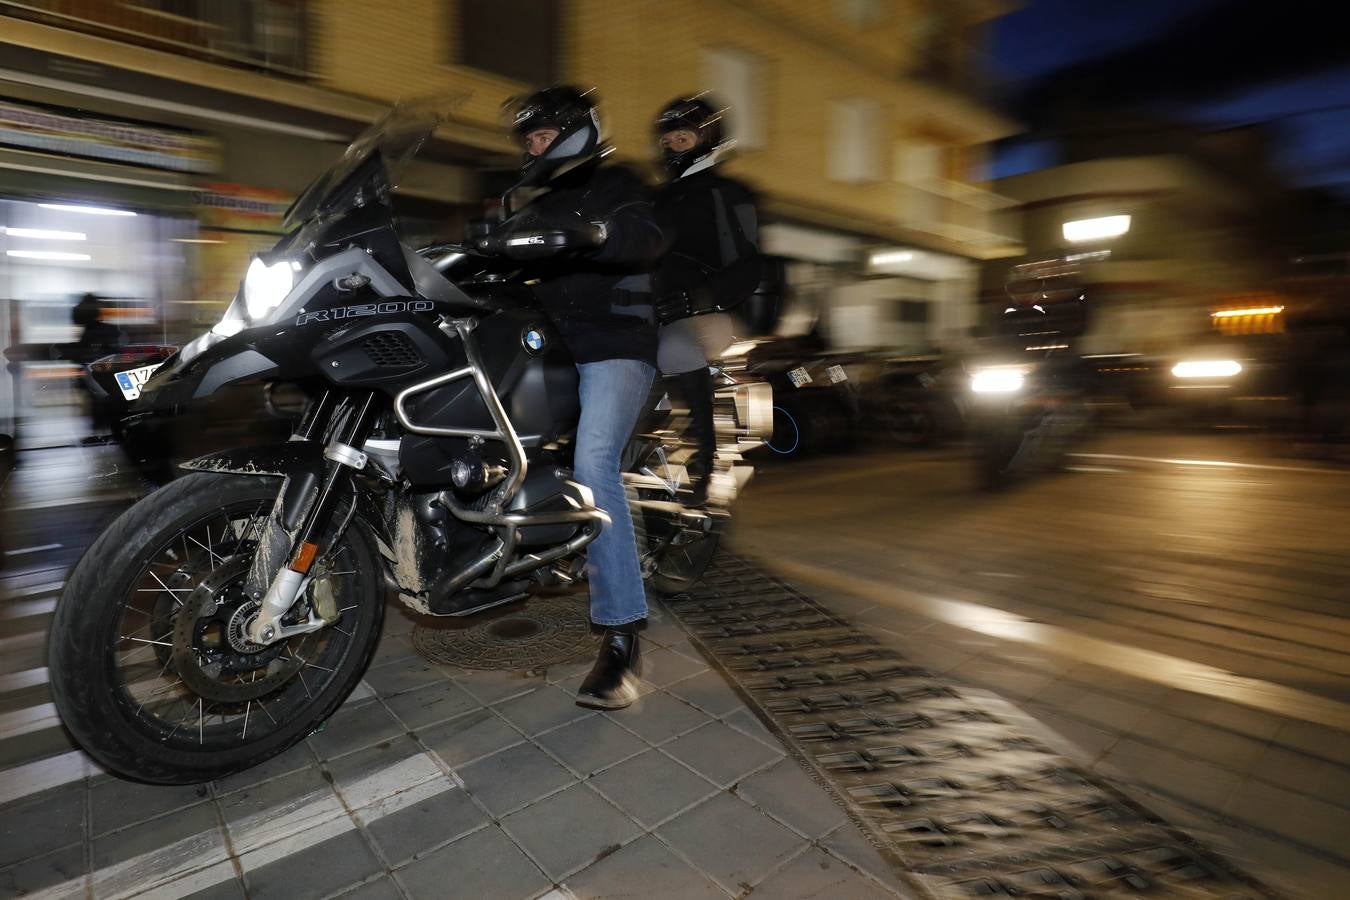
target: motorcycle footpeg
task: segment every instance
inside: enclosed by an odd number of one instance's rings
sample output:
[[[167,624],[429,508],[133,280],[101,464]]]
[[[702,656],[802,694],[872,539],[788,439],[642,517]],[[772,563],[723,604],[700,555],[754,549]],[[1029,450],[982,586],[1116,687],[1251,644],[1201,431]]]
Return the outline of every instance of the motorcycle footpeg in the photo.
[[[677,513],[680,520],[693,526],[707,530],[710,526],[713,517],[720,513],[715,509],[710,505],[699,507],[684,507]]]
[[[428,608],[432,615],[440,616],[459,617],[466,616],[492,608],[521,600],[528,596],[529,581],[513,581],[503,583],[488,589],[468,588],[443,597],[434,596],[428,597]]]

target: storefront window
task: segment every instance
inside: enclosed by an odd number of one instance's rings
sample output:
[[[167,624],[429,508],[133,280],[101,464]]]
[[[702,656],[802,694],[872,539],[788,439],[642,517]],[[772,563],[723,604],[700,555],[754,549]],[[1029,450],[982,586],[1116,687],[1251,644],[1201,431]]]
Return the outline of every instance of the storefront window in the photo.
[[[124,207],[86,202],[76,198],[46,201],[0,198],[0,303],[4,308],[0,350],[22,345],[25,362],[11,374],[10,392],[16,416],[46,423],[80,417],[82,368],[91,352],[78,344],[85,335],[85,324],[77,323],[76,306],[86,297],[86,309],[97,307],[99,347],[178,341],[169,311],[190,292],[189,260],[180,241],[196,233],[194,220]]]
[[[70,321],[70,311],[83,294],[94,293],[107,300],[112,318],[132,336],[161,338],[166,301],[187,291],[185,255],[170,243],[173,238],[191,233],[191,221],[125,208],[81,203],[77,200],[45,203],[0,198],[0,295],[17,304],[18,339],[23,342],[57,342],[73,340],[78,330]]]

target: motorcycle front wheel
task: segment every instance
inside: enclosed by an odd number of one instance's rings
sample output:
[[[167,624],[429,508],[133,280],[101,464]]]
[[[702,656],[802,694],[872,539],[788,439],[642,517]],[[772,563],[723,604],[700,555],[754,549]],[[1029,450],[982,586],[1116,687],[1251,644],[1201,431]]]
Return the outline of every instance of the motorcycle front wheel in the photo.
[[[259,605],[242,591],[250,561],[281,484],[278,479],[194,473],[157,490],[123,513],[92,545],[73,570],[55,612],[49,648],[51,684],[59,715],[83,748],[103,766],[124,777],[157,784],[201,783],[252,767],[299,742],[332,714],[358,684],[378,641],[384,608],[378,556],[362,526],[348,527],[282,623],[304,620],[312,610],[331,624],[262,648],[247,641],[247,627]]]
[[[1027,429],[1019,417],[1006,414],[983,421],[975,431],[975,459],[979,486],[985,491],[997,491],[1007,487],[1019,472],[1018,464],[1024,454],[1023,446],[1027,438]]]

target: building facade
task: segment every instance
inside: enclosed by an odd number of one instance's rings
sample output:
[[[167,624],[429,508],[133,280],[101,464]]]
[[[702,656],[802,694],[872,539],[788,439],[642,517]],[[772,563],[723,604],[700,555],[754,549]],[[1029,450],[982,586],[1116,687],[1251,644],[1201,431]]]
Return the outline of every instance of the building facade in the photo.
[[[1262,183],[1235,178],[1193,154],[1175,152],[1084,160],[998,180],[996,189],[1017,201],[1029,258],[1067,257],[1077,262],[1089,291],[1089,329],[1082,346],[1085,353],[1175,356],[1223,335],[1273,333],[1284,328],[1272,293],[1282,269],[1281,247],[1271,239],[1271,207]],[[988,313],[997,313],[1010,260],[987,264],[984,288]],[[1112,223],[1116,226],[1100,228],[1074,223]],[[1241,310],[1263,311],[1238,315]]]
[[[24,339],[58,331],[59,312],[83,289],[139,299],[151,320],[197,326],[217,315],[249,253],[273,241],[280,209],[363,127],[396,99],[443,93],[453,111],[428,161],[409,174],[400,191],[421,203],[424,219],[450,221],[479,207],[483,172],[513,166],[516,152],[502,133],[502,102],[545,82],[565,81],[596,88],[619,158],[647,166],[656,155],[649,124],[659,106],[674,96],[710,89],[728,105],[738,144],[729,168],[759,191],[766,220],[765,251],[783,259],[791,300],[788,328],[815,322],[841,347],[915,348],[963,336],[973,323],[979,261],[1020,252],[1005,202],[980,185],[986,145],[1014,129],[977,97],[980,28],[1006,8],[999,0],[953,3],[940,0],[622,0],[395,0],[235,0],[0,0],[0,96],[13,121],[0,131],[0,225],[86,235],[85,248],[67,259],[5,258],[0,296],[24,301]],[[117,229],[77,228],[80,213],[42,208],[42,204],[105,206],[140,214]]]

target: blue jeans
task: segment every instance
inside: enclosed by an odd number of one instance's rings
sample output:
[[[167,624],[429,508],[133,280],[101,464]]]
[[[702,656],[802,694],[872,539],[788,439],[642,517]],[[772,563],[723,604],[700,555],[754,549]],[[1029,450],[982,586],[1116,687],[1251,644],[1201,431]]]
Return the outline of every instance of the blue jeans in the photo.
[[[578,365],[581,410],[575,445],[574,473],[577,481],[591,489],[596,505],[610,516],[612,522],[588,547],[587,566],[591,601],[591,619],[596,625],[616,626],[647,617],[647,607],[633,525],[620,471],[620,458],[644,405],[657,370],[645,362],[629,359],[614,359]]]

